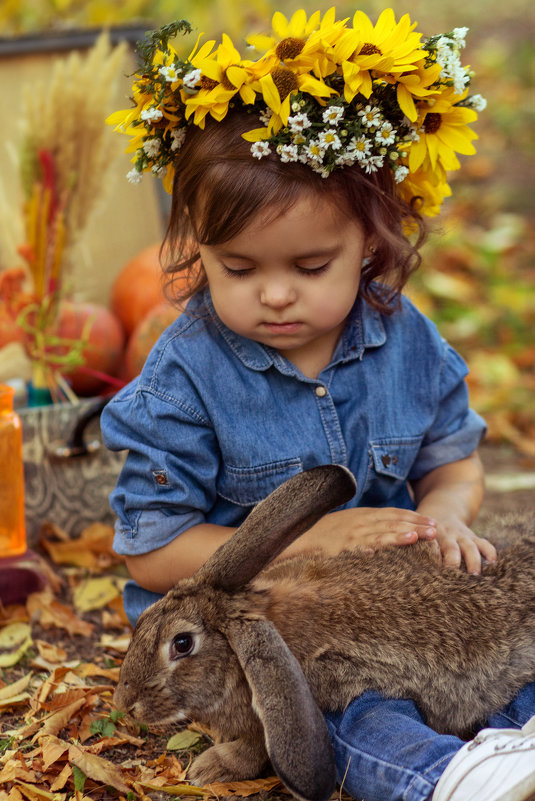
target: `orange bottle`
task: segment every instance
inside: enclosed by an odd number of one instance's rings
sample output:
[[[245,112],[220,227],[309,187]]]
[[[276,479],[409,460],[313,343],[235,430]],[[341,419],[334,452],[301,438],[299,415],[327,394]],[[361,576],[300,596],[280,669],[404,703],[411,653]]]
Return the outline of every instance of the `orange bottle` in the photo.
[[[13,407],[14,389],[8,386],[0,384],[0,557],[18,556],[27,550],[24,511],[24,481],[22,451],[22,427],[20,419]]]

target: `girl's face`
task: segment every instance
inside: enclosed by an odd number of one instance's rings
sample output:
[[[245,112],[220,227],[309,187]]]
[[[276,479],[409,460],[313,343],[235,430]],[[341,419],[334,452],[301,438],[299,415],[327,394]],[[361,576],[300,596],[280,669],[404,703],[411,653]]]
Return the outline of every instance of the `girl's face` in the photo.
[[[358,222],[337,211],[332,202],[307,193],[298,200],[290,209],[274,219],[262,212],[237,236],[219,245],[200,245],[200,253],[216,312],[228,328],[245,337],[276,348],[310,377],[315,377],[329,362],[358,292],[362,261],[366,245],[363,231]]]

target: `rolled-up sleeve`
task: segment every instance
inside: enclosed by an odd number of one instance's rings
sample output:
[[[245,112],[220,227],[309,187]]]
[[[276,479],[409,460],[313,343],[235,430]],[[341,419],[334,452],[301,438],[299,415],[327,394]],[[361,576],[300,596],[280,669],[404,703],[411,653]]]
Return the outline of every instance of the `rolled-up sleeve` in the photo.
[[[218,448],[210,421],[190,402],[145,388],[136,381],[123,390],[105,407],[101,421],[103,441],[110,450],[128,450],[126,460],[110,498],[110,503],[116,517],[114,548],[117,553],[128,555],[142,554],[163,546],[190,527],[204,521],[215,500],[216,494],[216,478],[219,467]]]
[[[468,391],[465,379],[469,371],[465,361],[447,342],[443,341],[443,358],[439,376],[437,413],[432,424],[426,432],[418,456],[409,475],[409,480],[417,480],[436,468],[468,457],[476,450],[486,431],[486,424],[482,417],[469,407]]]

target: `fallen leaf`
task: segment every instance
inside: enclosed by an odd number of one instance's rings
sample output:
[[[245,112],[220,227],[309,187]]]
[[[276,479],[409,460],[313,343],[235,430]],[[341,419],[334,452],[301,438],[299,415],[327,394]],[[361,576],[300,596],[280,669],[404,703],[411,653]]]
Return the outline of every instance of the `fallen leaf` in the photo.
[[[63,794],[52,792],[48,792],[34,785],[30,785],[23,782],[17,782],[18,786],[29,801],[65,801],[65,796]]]
[[[8,625],[0,630],[0,667],[11,667],[17,663],[32,644],[31,627],[26,623],[16,622]]]
[[[46,642],[42,640],[34,640],[35,644],[38,650],[40,657],[48,663],[56,664],[57,663],[63,663],[66,661],[67,655],[65,650],[51,643]]]
[[[86,637],[90,636],[94,629],[93,625],[79,618],[66,606],[57,601],[49,592],[45,591],[41,593],[35,593],[29,596],[27,600],[27,606],[31,619],[38,619],[43,627],[55,627],[67,630],[71,635],[78,634]]]
[[[77,767],[88,777],[96,781],[101,782],[106,785],[110,785],[121,792],[128,793],[131,789],[125,782],[120,768],[108,760],[93,754],[75,745],[71,745],[69,749],[69,762]]]
[[[48,734],[56,735],[69,723],[76,712],[84,706],[86,698],[82,698],[64,707],[51,715],[40,722],[40,727],[33,739],[34,740]]]
[[[264,779],[238,781],[226,783],[216,782],[206,785],[203,789],[209,791],[217,796],[237,795],[242,797],[246,797],[264,791],[268,791],[281,784],[279,777],[269,777]]]
[[[120,636],[122,637],[114,637],[104,633],[101,637],[100,643],[103,647],[111,649],[121,653],[125,653],[130,643],[131,638],[131,634]]]
[[[3,686],[0,690],[0,702],[10,698],[12,696],[17,695],[25,690],[28,686],[31,680],[33,674],[30,672],[11,684]]]
[[[151,782],[137,782],[135,783],[146,789],[164,792],[173,796],[192,796],[201,797],[211,794],[206,789],[186,784],[172,785],[162,785]]]
[[[169,739],[166,745],[166,750],[182,750],[187,749],[201,740],[201,734],[193,732],[186,729],[175,734]]]
[[[45,770],[63,756],[69,750],[69,743],[66,742],[53,735],[46,735],[39,740],[42,751],[43,763],[43,769]]]
[[[101,608],[109,603],[116,598],[121,596],[123,587],[127,579],[117,579],[111,576],[100,576],[102,577],[90,578],[78,585],[75,589],[73,594],[74,606],[79,613]]]

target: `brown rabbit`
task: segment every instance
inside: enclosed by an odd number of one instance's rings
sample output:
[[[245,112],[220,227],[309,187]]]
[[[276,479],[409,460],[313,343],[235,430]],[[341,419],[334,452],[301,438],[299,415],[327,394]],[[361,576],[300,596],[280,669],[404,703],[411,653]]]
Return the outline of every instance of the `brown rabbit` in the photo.
[[[527,537],[501,554],[497,563],[485,566],[481,577],[438,566],[427,544],[364,553],[355,549],[330,558],[319,554],[289,558],[260,571],[321,516],[351,499],[356,485],[347,469],[329,464],[302,473],[290,479],[256,507],[237,531],[192,578],[183,580],[141,615],[123,664],[115,698],[118,707],[146,724],[198,720],[215,733],[217,743],[195,759],[188,774],[195,783],[255,777],[270,759],[274,770],[295,796],[312,801],[328,798],[334,788],[334,762],[329,737],[321,710],[340,710],[366,689],[375,689],[390,697],[412,697],[434,730],[467,736],[492,713],[503,707],[523,685],[535,679],[535,539]]]

